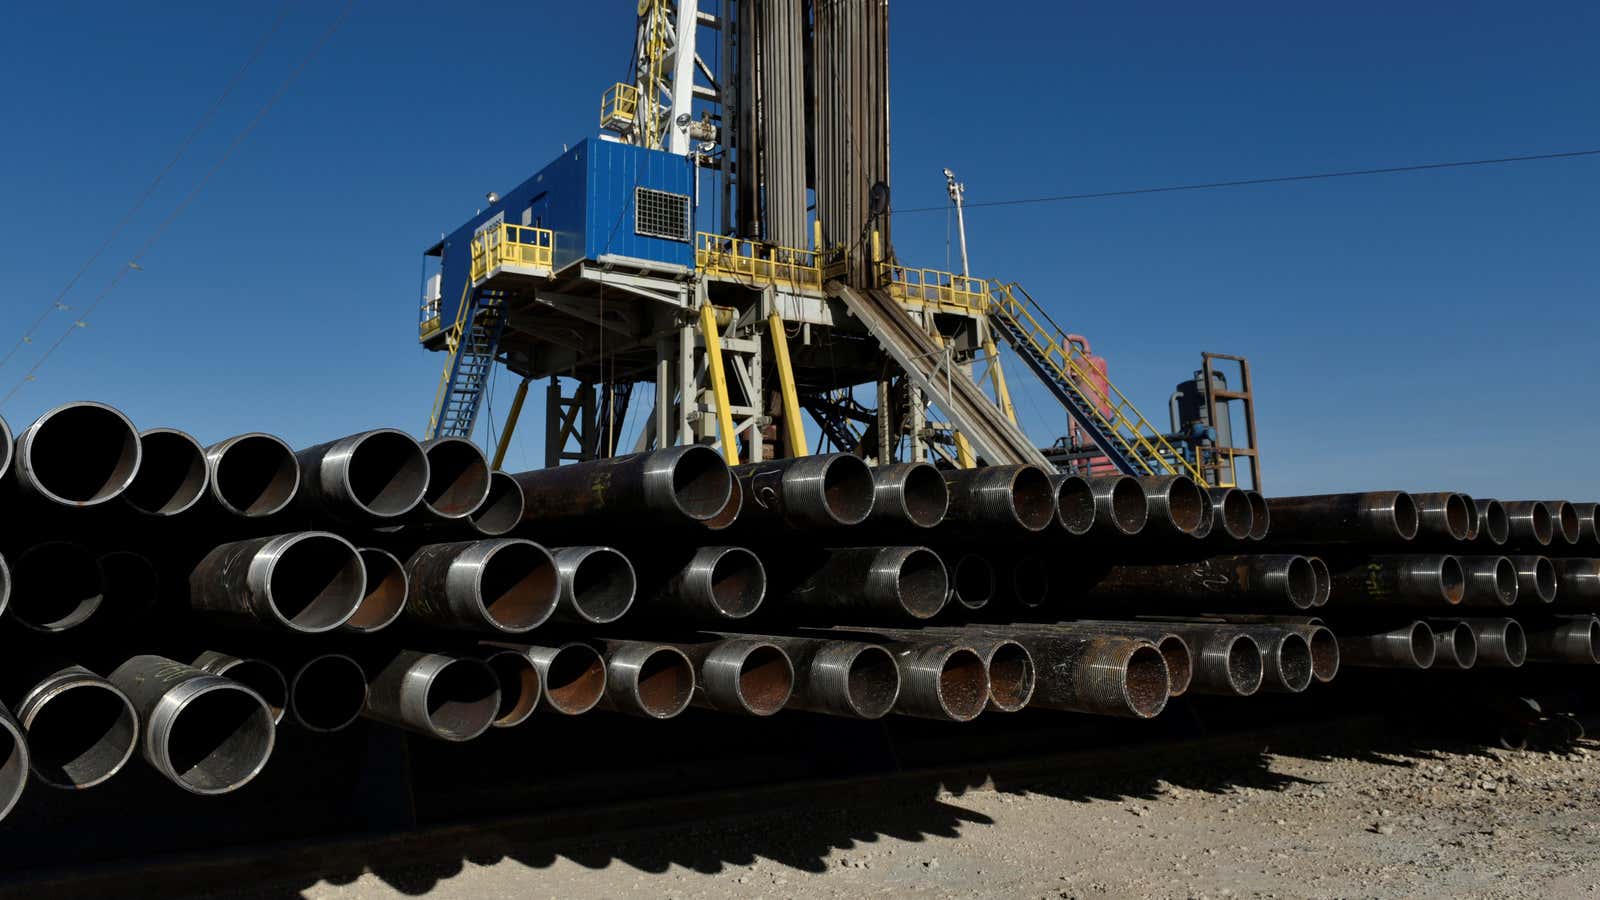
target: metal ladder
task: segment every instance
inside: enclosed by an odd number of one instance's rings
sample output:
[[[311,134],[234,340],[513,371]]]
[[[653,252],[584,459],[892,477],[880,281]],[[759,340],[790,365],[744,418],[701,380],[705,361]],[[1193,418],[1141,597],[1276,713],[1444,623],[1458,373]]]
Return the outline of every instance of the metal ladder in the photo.
[[[425,438],[458,437],[470,439],[494,363],[505,321],[504,310],[505,291],[479,287],[462,300],[455,323],[446,338],[450,351],[444,367]]]
[[[1018,284],[989,283],[989,321],[1080,424],[1107,458],[1122,472],[1133,476],[1184,475],[1207,487],[1201,472],[1154,427],[1115,386],[1107,382],[1104,394],[1093,385],[1090,366],[1082,353],[1066,339],[1066,334]]]

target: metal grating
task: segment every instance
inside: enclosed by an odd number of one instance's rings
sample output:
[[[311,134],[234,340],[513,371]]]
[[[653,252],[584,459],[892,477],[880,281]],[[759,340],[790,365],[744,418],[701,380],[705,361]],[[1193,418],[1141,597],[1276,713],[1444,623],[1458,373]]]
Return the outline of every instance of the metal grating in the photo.
[[[690,199],[688,195],[661,191],[642,187],[635,187],[635,232],[639,235],[688,243],[691,239],[690,224]]]

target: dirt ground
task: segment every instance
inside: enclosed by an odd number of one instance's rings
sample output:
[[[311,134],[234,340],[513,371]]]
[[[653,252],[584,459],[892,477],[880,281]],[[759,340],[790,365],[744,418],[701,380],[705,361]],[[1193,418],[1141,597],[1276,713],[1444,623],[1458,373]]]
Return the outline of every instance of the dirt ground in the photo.
[[[264,891],[259,896],[339,900],[424,895],[431,898],[614,897],[743,898],[895,896],[1076,898],[1571,897],[1600,896],[1600,744],[1581,742],[1553,751],[1509,751],[1453,745],[1383,751],[1346,749],[1323,756],[1246,754],[1200,768],[1105,779],[1079,772],[1024,787],[981,787],[881,802],[869,796],[820,798],[815,805],[701,826],[680,826],[505,853]]]

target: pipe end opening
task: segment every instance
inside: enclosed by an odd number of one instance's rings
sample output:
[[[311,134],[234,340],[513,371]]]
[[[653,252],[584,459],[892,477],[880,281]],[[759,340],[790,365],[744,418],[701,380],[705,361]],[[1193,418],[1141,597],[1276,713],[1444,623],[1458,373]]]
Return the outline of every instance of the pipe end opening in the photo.
[[[759,558],[753,552],[741,547],[723,548],[718,555],[711,569],[711,595],[719,613],[729,619],[742,619],[754,613],[764,600],[766,587],[765,569]]]
[[[327,631],[346,623],[357,610],[366,592],[365,572],[360,556],[350,544],[335,535],[319,532],[306,532],[287,536],[272,563],[267,588],[268,602],[279,618],[293,630],[309,633]]]
[[[607,674],[604,659],[598,651],[586,644],[574,643],[557,648],[550,660],[545,673],[544,696],[549,706],[556,711],[568,715],[579,715],[593,709],[605,693]]]
[[[545,622],[553,613],[559,600],[559,577],[554,560],[545,549],[529,541],[507,540],[487,552],[479,574],[479,592],[490,625],[502,631],[513,633],[525,632]]]
[[[442,438],[428,442],[423,448],[427,464],[427,481],[422,500],[429,510],[442,518],[457,519],[468,516],[479,508],[489,495],[491,478],[488,463],[480,449],[470,441],[460,438]]]
[[[296,721],[308,730],[326,733],[339,731],[353,724],[359,717],[366,703],[368,692],[365,672],[355,660],[342,654],[326,654],[311,659],[297,671],[290,689],[291,707]]]
[[[1146,644],[1134,648],[1126,659],[1123,672],[1123,693],[1128,710],[1137,718],[1146,719],[1156,716],[1164,709],[1170,695],[1170,680],[1165,661],[1161,653],[1155,646]]]
[[[948,577],[941,560],[934,552],[925,548],[908,548],[901,557],[896,575],[896,588],[902,609],[915,619],[928,619],[940,612],[948,598]]]
[[[988,660],[988,671],[990,687],[989,704],[997,710],[1004,712],[1019,711],[1029,703],[1035,688],[1036,676],[1032,655],[1018,642],[1006,640],[996,645]]]
[[[204,688],[179,709],[170,725],[162,751],[171,774],[183,788],[193,793],[207,795],[227,793],[242,787],[254,778],[266,764],[274,745],[275,731],[271,712],[260,698],[244,687],[224,682]]]
[[[894,658],[887,649],[876,645],[866,645],[859,648],[849,662],[846,677],[847,704],[860,718],[872,720],[879,719],[888,714],[898,697],[900,685],[899,671]]]

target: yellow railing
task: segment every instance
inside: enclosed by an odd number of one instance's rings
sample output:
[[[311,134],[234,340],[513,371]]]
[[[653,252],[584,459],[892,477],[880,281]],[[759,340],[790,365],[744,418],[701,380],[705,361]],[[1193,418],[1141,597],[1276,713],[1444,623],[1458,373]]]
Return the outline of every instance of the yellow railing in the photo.
[[[826,254],[826,259],[819,257],[817,251],[771,245],[749,240],[699,232],[696,241],[696,268],[706,275],[753,282],[783,284],[820,289],[828,272],[832,271],[843,251]]]
[[[892,298],[902,303],[908,302],[952,306],[976,312],[982,312],[988,305],[987,283],[982,279],[931,269],[907,267],[884,262],[879,264],[878,272],[880,282]]]
[[[603,94],[600,118],[601,129],[622,133],[630,132],[637,120],[638,112],[639,91],[635,85],[626,83],[616,83]]]
[[[1092,380],[1093,368],[1081,352],[1057,332],[1052,332],[1038,322],[1026,303],[1016,297],[1011,286],[992,281],[988,294],[991,314],[1006,316],[1025,334],[1025,338],[1061,378],[1071,382],[1088,400],[1088,406],[1106,430],[1120,437],[1134,452],[1128,455],[1150,475],[1186,475],[1201,485],[1208,485],[1200,471],[1166,440],[1115,386],[1106,381],[1106,390],[1101,393]]]
[[[455,320],[445,338],[447,353],[424,438],[431,440],[436,436],[453,367],[460,346],[463,333],[469,322],[468,309],[469,288],[464,285]]]
[[[529,226],[503,224],[483,231],[471,241],[471,271],[469,282],[475,283],[498,266],[513,264],[551,268],[553,260],[553,232],[548,229]]]

